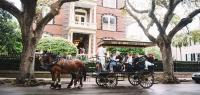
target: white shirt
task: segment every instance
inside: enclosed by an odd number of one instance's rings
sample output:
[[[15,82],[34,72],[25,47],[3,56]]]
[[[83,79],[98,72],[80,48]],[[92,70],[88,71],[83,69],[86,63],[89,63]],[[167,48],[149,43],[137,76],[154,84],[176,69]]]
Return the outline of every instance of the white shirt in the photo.
[[[104,54],[106,53],[106,49],[102,47],[98,48],[97,52],[99,57],[103,57],[107,55]]]
[[[130,55],[125,63],[133,64],[132,63],[132,57]]]

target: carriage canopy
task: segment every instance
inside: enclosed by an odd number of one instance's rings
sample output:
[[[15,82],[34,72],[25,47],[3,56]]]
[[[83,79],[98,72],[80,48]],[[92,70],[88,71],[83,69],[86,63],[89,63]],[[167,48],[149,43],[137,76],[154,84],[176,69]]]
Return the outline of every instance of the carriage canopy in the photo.
[[[97,46],[104,45],[106,47],[142,47],[140,48],[144,47],[143,48],[147,47],[156,46],[156,43],[150,42],[143,42],[139,41],[125,40],[109,40],[103,39],[105,40],[101,40],[97,45]]]

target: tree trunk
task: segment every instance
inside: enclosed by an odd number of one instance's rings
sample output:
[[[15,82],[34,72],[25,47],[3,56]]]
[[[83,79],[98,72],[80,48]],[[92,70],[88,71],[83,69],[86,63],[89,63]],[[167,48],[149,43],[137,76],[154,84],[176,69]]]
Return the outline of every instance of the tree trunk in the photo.
[[[41,38],[42,33],[38,32],[39,31],[34,31],[32,28],[32,20],[33,22],[32,18],[29,17],[31,16],[26,15],[26,12],[24,16],[23,14],[23,18],[19,20],[20,26],[21,26],[22,38],[22,42],[23,46],[20,65],[18,76],[17,79],[17,84],[23,84],[27,86],[34,85],[33,83],[36,83],[34,75],[34,67],[35,63],[34,63],[35,58],[35,54],[36,48],[40,38]],[[34,15],[33,13],[32,15]]]
[[[23,46],[23,50],[22,52],[20,66],[18,75],[17,79],[17,83],[22,84],[26,83],[28,78],[28,82],[30,82],[30,80],[34,79],[34,62],[35,58],[34,56],[35,50],[34,45],[30,44],[31,45],[28,45],[24,47]],[[28,40],[27,43],[29,43]]]
[[[163,71],[163,76],[162,83],[179,83],[179,81],[174,75],[174,65],[172,55],[171,47],[171,43],[168,39],[168,42],[167,40],[163,41],[165,40],[158,40],[158,44],[159,42],[158,47],[159,45],[160,49],[162,55]]]

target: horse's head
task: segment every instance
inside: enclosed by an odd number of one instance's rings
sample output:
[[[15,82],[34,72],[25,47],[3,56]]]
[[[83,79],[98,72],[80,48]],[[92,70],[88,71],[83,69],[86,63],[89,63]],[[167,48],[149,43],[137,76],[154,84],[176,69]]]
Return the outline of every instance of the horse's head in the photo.
[[[42,67],[46,67],[46,68],[50,65],[52,64],[53,60],[53,59],[50,53],[43,53],[39,59],[39,61],[42,66]]]

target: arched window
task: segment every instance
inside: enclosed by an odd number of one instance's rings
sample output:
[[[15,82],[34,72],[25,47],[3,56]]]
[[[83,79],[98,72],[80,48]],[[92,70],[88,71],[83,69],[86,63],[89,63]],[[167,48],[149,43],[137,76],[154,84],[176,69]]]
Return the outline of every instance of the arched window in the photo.
[[[103,6],[105,7],[116,8],[116,0],[103,0]]]
[[[105,30],[116,31],[116,17],[108,15],[104,15],[102,18],[102,30]]]

